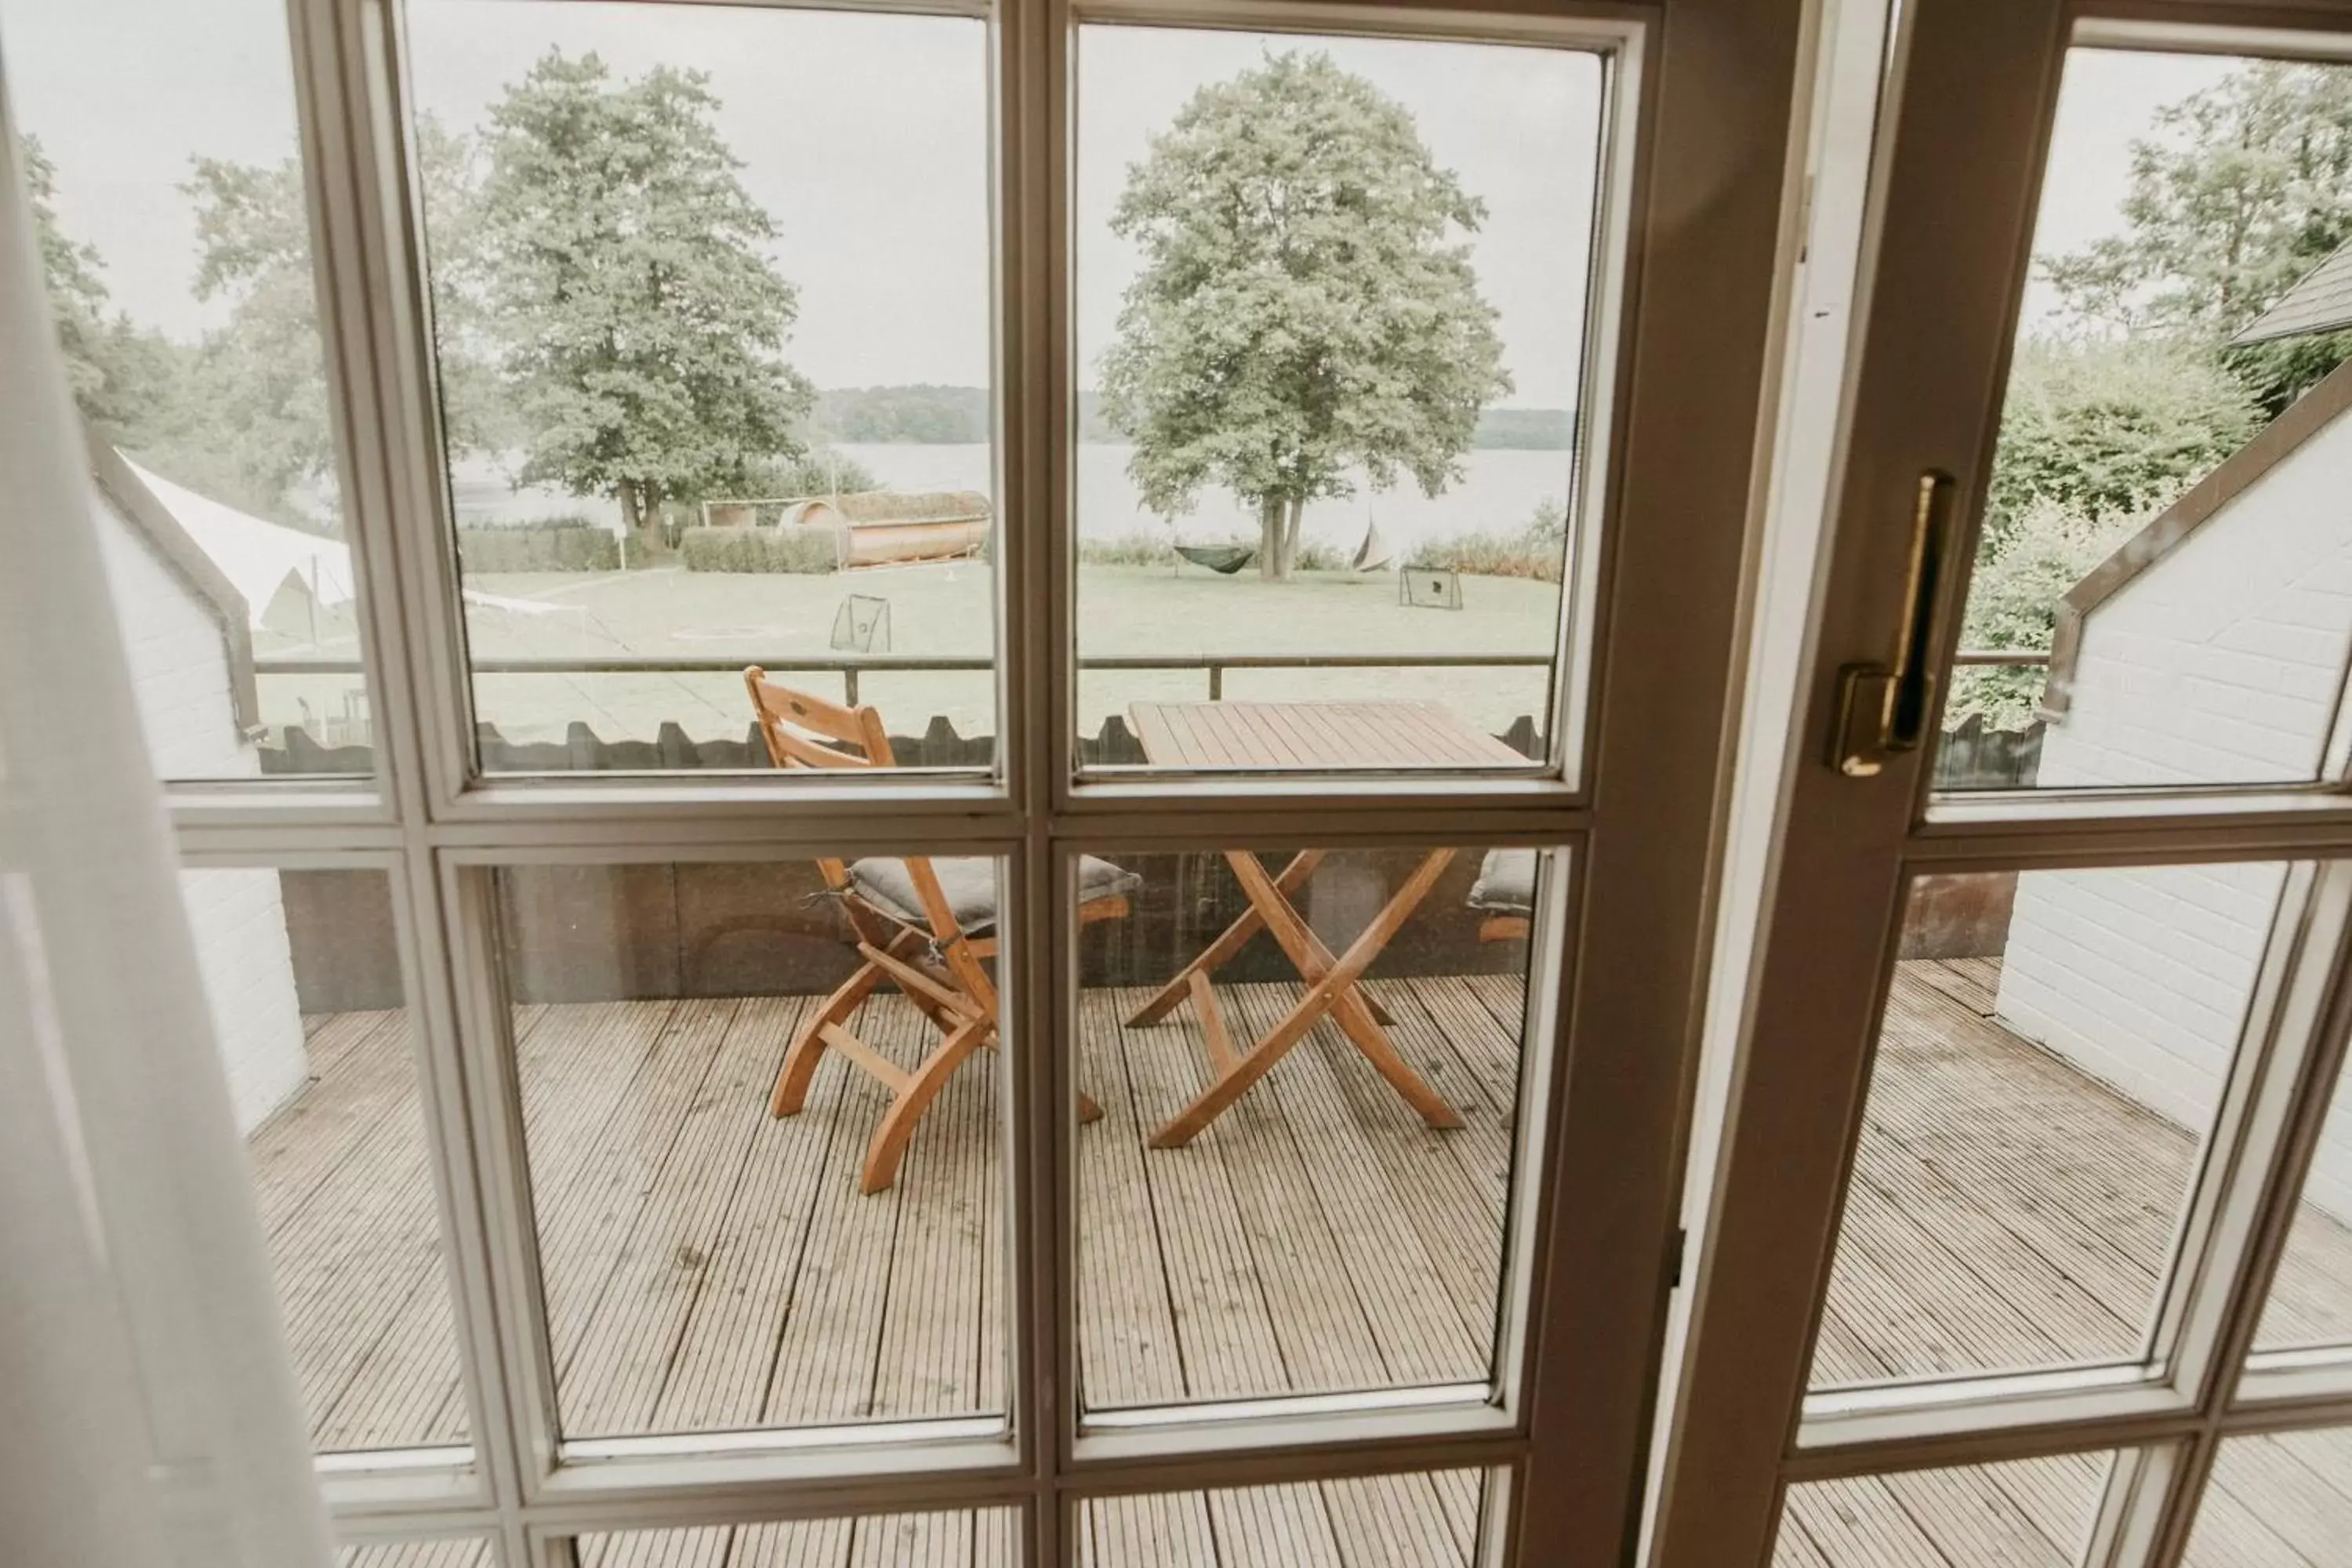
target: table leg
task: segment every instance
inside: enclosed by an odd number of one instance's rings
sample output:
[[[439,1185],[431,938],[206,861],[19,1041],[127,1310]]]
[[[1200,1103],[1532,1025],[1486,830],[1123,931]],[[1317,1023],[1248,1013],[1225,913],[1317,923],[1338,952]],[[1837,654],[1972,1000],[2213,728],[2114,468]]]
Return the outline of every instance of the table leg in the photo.
[[[1216,939],[1127,1020],[1127,1026],[1142,1026],[1159,1022],[1187,998],[1194,974],[1209,975],[1236,954],[1265,923],[1254,899],[1250,907]],[[1297,852],[1273,882],[1286,896],[1299,888],[1328,852],[1321,849]],[[1244,859],[1255,868],[1255,856],[1241,851],[1227,851],[1226,859],[1237,869]],[[1375,1016],[1384,1025],[1394,1021],[1376,1001],[1369,1003]],[[1307,973],[1304,977],[1311,983],[1318,975]]]
[[[1452,851],[1434,851],[1425,858],[1384,908],[1280,1022],[1227,1069],[1218,1073],[1194,1100],[1151,1137],[1151,1146],[1167,1150],[1186,1144],[1276,1064],[1324,1014],[1350,1000],[1352,988],[1448,866]],[[1403,1079],[1392,1074],[1374,1049],[1364,1049],[1368,1058],[1436,1126],[1460,1126],[1459,1117],[1416,1077],[1381,1037],[1381,1047]],[[1277,894],[1262,912],[1266,921],[1304,926],[1295,912]],[[1274,889],[1259,867],[1256,880],[1261,889]],[[1253,889],[1253,905],[1265,895]]]
[[[1393,1020],[1373,1014],[1371,999],[1352,984],[1335,995],[1331,1008],[1335,1021],[1364,1057],[1433,1127],[1454,1130],[1465,1124],[1456,1110],[1410,1067],[1381,1025]],[[1265,882],[1263,870],[1253,864],[1246,873],[1235,867],[1254,899],[1263,900],[1270,931],[1309,983],[1321,979],[1338,962],[1286,900]],[[1392,901],[1367,931],[1379,931],[1381,948],[1392,938],[1423,894],[1417,892],[1409,902]],[[1456,851],[1443,847],[1429,851],[1417,876],[1426,873],[1430,886],[1452,862]]]

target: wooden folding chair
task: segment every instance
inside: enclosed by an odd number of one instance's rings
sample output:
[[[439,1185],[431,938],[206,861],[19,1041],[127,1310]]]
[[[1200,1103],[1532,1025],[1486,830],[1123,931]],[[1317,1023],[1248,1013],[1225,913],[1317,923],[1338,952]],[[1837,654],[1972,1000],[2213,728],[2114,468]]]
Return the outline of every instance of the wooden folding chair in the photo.
[[[998,996],[982,961],[996,954],[999,895],[994,864],[988,859],[872,857],[850,862],[819,858],[817,867],[849,922],[863,963],[803,1024],[787,1052],[772,1094],[771,1113],[779,1118],[800,1112],[824,1050],[831,1048],[892,1093],[892,1101],[869,1145],[861,1178],[862,1192],[875,1194],[891,1186],[913,1131],[954,1069],[978,1048],[997,1045]],[[743,672],[760,729],[776,767],[887,768],[895,765],[887,734],[875,708],[845,706],[777,685],[757,666]],[[887,1058],[852,1031],[847,1021],[867,996],[887,983],[897,986],[940,1033],[939,1040],[911,1072]],[[1139,878],[1106,861],[1085,856],[1080,862],[1080,922],[1123,918]],[[1090,1121],[1102,1112],[1081,1095],[1081,1115]]]

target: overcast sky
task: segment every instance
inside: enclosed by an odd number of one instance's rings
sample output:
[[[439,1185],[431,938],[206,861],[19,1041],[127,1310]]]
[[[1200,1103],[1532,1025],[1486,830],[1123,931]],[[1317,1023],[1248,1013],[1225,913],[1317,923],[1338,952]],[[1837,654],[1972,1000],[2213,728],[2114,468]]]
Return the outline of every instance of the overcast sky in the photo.
[[[976,384],[988,378],[984,28],[967,19],[498,0],[412,0],[409,11],[415,100],[457,128],[478,125],[488,103],[551,46],[599,51],[625,75],[661,61],[709,71],[747,188],[778,220],[777,263],[802,292],[790,357],[820,386],[929,381]],[[100,247],[115,300],[136,318],[186,336],[218,317],[192,297],[193,222],[178,186],[194,154],[261,163],[284,157],[295,145],[281,0],[0,0],[0,40],[20,123],[41,137],[58,169],[60,218],[71,234]],[[1590,58],[1539,49],[1336,38],[1312,42],[1411,108],[1433,154],[1490,207],[1473,253],[1483,292],[1498,310],[1517,405],[1563,406],[1574,402],[1600,79]],[[1161,29],[1092,27],[1081,45],[1077,186],[1079,348],[1088,367],[1108,340],[1134,258],[1102,227],[1129,165],[1195,89],[1297,41]],[[2187,56],[2078,56],[2067,77],[2037,249],[2068,249],[2117,226],[2130,138],[2146,131],[2153,110],[2213,80],[2228,65]]]

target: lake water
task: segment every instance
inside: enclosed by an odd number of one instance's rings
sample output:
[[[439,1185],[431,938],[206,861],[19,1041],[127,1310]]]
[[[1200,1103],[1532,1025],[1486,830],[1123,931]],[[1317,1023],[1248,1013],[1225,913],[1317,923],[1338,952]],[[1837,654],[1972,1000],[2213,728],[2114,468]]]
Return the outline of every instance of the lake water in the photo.
[[[1387,493],[1371,493],[1360,474],[1357,496],[1311,504],[1305,514],[1305,536],[1344,552],[1353,551],[1370,520],[1391,543],[1404,549],[1424,539],[1475,530],[1512,531],[1527,523],[1545,499],[1565,502],[1572,455],[1565,451],[1489,449],[1465,455],[1464,479],[1434,500],[1407,479]],[[1088,443],[1077,447],[1077,525],[1082,537],[1108,540],[1166,531],[1168,525],[1145,509],[1126,468],[1132,448],[1125,444]],[[984,445],[877,444],[839,447],[889,488],[908,490],[992,489],[991,448]],[[457,463],[453,486],[461,519],[506,521],[581,513],[618,527],[618,506],[606,500],[583,500],[543,489],[513,491],[491,459],[471,457]],[[1232,535],[1256,537],[1256,515],[1229,491],[1204,489],[1193,511],[1176,520],[1172,537],[1188,542],[1212,542]]]

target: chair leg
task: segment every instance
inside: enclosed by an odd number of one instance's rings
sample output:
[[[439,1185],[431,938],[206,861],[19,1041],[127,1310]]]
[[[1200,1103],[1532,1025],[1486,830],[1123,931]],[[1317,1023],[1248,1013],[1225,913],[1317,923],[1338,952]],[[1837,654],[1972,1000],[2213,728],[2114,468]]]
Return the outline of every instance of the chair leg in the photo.
[[[919,1122],[950,1075],[976,1049],[992,1024],[985,1020],[973,1020],[950,1032],[898,1093],[870,1142],[861,1178],[861,1191],[868,1195],[887,1190],[895,1181],[907,1147]]]
[[[845,1024],[850,1014],[881,984],[885,973],[877,966],[867,962],[831,994],[803,1023],[786,1054],[772,1092],[771,1117],[781,1118],[796,1114],[802,1110],[824,1049],[824,1028],[826,1024]]]

